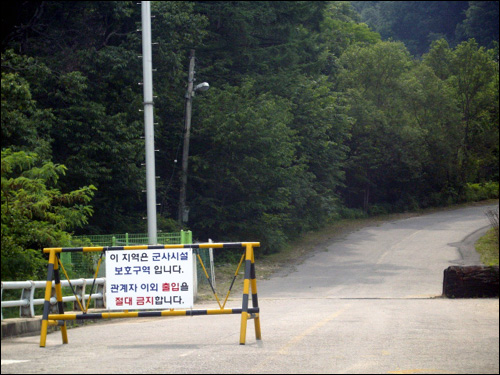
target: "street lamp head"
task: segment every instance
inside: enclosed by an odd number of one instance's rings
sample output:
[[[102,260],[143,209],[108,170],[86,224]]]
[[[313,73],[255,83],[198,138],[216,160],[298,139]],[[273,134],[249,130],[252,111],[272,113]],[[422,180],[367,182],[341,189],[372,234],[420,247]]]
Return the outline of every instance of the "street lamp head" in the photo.
[[[209,88],[210,87],[208,83],[206,81],[195,86],[194,91],[207,91]]]

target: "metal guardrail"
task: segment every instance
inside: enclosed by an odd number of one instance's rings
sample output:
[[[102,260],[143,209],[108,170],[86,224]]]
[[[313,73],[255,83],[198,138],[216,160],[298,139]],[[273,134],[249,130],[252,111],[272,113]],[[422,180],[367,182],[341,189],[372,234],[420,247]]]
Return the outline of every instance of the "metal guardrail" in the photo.
[[[34,305],[44,305],[44,298],[34,298],[36,288],[46,289],[47,281],[1,281],[1,287],[2,299],[1,303],[2,313],[1,319],[3,320],[3,308],[12,307],[20,307],[19,317],[26,317],[35,318]],[[63,302],[74,302],[73,310],[79,310],[78,304],[76,303],[77,297],[84,307],[87,301],[90,297],[94,302],[94,307],[101,308],[105,306],[105,278],[96,278],[94,288],[96,289],[95,293],[89,294],[85,294],[86,286],[90,285],[94,282],[93,278],[86,279],[61,280],[61,287],[68,287],[70,282],[75,291],[76,295],[67,296],[63,296]],[[21,289],[21,296],[19,300],[15,300],[3,301],[3,290]],[[53,292],[50,301],[52,311],[57,313],[57,309],[55,293],[55,283],[53,280],[52,284]]]
[[[46,289],[46,281],[29,281],[1,281],[1,306],[2,310],[1,319],[4,320],[3,313],[3,308],[19,307],[19,317],[35,318],[34,306],[44,304],[44,298],[34,298],[35,289]],[[94,308],[105,308],[106,304],[105,287],[105,277],[99,277],[95,279],[95,292],[91,295],[84,293],[87,285],[92,285],[94,278],[81,278],[69,280],[61,280],[61,287],[69,287],[70,281],[75,291],[76,295],[63,296],[63,302],[74,302],[73,310],[80,310],[77,302],[77,297],[82,305],[86,306],[87,301],[90,297],[94,302]],[[215,287],[215,276],[213,256],[210,249],[198,249],[199,253],[204,263],[210,264],[210,269],[211,281]],[[203,272],[199,272],[198,267],[201,267],[198,263],[196,258],[194,258],[194,298],[197,298],[198,285],[202,278],[204,278]],[[21,289],[21,295],[19,300],[3,301],[3,290]],[[58,313],[57,309],[55,293],[55,281],[52,281],[52,296],[50,300],[52,313]],[[192,243],[191,231],[180,231],[181,243]],[[126,234],[126,240],[129,244],[134,235],[130,235]],[[103,241],[104,236],[98,239]],[[176,238],[172,234],[171,238]],[[119,241],[113,239],[115,243]],[[72,263],[70,259],[67,263]],[[106,236],[112,237],[117,235]],[[98,242],[96,238],[93,239]]]

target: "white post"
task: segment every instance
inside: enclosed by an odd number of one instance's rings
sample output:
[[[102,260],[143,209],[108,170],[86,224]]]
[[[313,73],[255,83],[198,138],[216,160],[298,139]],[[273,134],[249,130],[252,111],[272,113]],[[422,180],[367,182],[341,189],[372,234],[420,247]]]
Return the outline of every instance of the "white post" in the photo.
[[[157,228],[156,205],[155,171],[154,138],[153,115],[153,96],[152,73],[151,31],[151,10],[150,1],[141,1],[142,23],[142,41],[143,73],[144,112],[145,134],[146,158],[146,179],[147,201],[148,240],[150,245],[157,243]]]
[[[197,266],[198,260],[196,256],[193,251],[193,289],[194,294],[193,296],[195,302],[197,299],[198,285]]]
[[[210,269],[211,273],[212,284],[214,289],[216,289],[215,276],[214,262],[213,255],[213,248],[209,248],[209,249]],[[209,243],[213,243],[214,242],[210,239],[209,238]]]

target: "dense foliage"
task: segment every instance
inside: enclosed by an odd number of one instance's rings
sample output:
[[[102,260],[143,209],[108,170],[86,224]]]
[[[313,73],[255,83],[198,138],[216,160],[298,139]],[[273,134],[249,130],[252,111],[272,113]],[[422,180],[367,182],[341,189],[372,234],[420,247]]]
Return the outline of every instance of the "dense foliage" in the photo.
[[[447,40],[450,45],[454,46],[473,37],[483,46],[487,48],[493,48],[499,37],[499,1],[359,1],[351,2],[360,15],[361,20],[379,33],[384,40],[392,39],[402,41],[411,53],[419,56],[429,51],[430,44],[434,41],[441,39]]]
[[[222,1],[152,2],[153,65],[154,69],[156,171],[157,175],[158,229],[166,231],[178,230],[177,212],[184,119],[184,106],[189,50],[196,49],[196,80],[210,82],[211,90],[194,96],[187,196],[190,209],[188,225],[199,241],[261,241],[265,252],[276,251],[292,238],[338,218],[360,212],[371,214],[448,204],[469,199],[498,197],[498,2],[352,2],[294,1],[226,2]],[[15,261],[31,265],[29,250],[54,244],[65,245],[71,233],[146,232],[146,208],[142,106],[141,9],[135,1],[99,2],[33,1],[20,6],[18,2],[2,2],[2,275],[4,261],[25,253]],[[36,267],[27,266],[22,277],[34,274]]]
[[[41,251],[36,251],[44,247],[70,246],[70,237],[67,231],[77,227],[81,227],[88,223],[88,218],[93,213],[92,209],[88,204],[92,198],[95,187],[87,186],[69,193],[61,193],[56,187],[59,177],[65,173],[66,168],[61,165],[55,165],[51,162],[41,164],[36,154],[28,153],[23,151],[15,152],[8,149],[2,151],[1,206],[2,215],[1,224],[2,277],[8,280],[16,279],[43,278],[40,265],[44,265]]]

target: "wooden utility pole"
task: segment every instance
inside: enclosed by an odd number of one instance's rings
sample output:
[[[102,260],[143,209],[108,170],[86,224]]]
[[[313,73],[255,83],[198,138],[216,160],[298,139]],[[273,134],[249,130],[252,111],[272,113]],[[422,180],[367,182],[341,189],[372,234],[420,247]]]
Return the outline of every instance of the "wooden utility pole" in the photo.
[[[186,100],[185,109],[185,126],[182,162],[182,173],[179,204],[178,213],[178,220],[181,226],[183,222],[187,222],[188,209],[186,207],[186,190],[188,170],[189,143],[190,139],[191,118],[192,106],[192,99],[194,91],[193,87],[194,83],[195,50],[193,48],[190,52],[190,56],[188,80],[188,88],[185,96]]]

